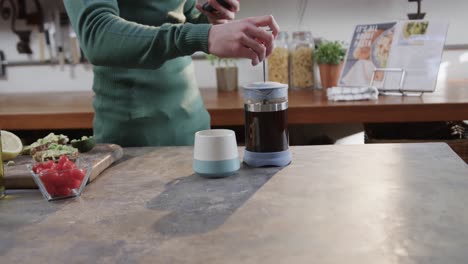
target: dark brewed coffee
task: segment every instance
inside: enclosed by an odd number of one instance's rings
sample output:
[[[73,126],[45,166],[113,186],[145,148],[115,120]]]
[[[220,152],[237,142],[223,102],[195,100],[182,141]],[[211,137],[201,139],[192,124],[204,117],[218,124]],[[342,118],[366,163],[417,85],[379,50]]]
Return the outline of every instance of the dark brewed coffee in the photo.
[[[245,117],[246,125],[245,129],[246,141],[246,150],[253,152],[278,152],[287,150],[289,145],[288,140],[287,117],[287,108],[286,110],[271,112],[253,112],[245,111]]]

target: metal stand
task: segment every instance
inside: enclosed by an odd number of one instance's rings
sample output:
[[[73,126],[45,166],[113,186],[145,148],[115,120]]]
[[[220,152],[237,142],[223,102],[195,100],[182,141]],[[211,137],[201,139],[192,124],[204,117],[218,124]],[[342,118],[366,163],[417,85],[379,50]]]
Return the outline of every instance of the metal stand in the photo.
[[[4,52],[1,49],[0,52],[0,79],[2,79],[6,78],[6,63],[7,65],[5,58]]]
[[[422,96],[425,92],[426,91],[407,90],[403,90],[404,83],[406,78],[406,70],[405,70],[401,68],[376,68],[373,72],[370,83],[370,86],[374,86],[375,79],[377,71],[378,72],[384,72],[400,73],[400,80],[398,90],[392,89],[385,89],[385,83],[386,77],[384,77],[383,82],[383,88],[378,88],[379,92],[380,92],[385,95],[395,93],[406,96]]]

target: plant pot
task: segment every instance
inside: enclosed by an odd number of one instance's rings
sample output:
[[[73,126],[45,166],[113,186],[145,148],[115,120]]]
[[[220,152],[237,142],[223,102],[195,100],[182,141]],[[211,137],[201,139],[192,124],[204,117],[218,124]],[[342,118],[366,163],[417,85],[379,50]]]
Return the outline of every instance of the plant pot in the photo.
[[[217,69],[216,67],[217,85],[217,89],[220,91],[232,91],[237,90],[238,86],[238,68],[236,67],[218,67]]]
[[[343,66],[343,63],[335,65],[329,64],[319,64],[319,68],[322,87],[323,88],[328,88],[332,87],[337,86],[339,77]]]

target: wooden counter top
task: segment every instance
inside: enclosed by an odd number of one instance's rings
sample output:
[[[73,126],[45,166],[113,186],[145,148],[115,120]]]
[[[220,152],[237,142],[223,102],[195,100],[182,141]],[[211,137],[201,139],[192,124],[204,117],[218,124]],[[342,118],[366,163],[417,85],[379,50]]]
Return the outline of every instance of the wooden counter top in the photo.
[[[468,79],[464,80],[452,80],[439,84],[435,92],[426,94],[422,96],[382,96],[376,101],[330,102],[326,99],[325,93],[320,90],[298,91],[290,91],[289,98],[289,124],[295,124],[384,122],[442,121],[449,120],[468,120]],[[60,92],[53,93],[0,94],[0,128],[12,130],[60,129],[92,128],[93,113],[92,102],[93,92]],[[243,100],[241,91],[235,92],[219,92],[215,89],[200,89],[206,106],[211,115],[213,126],[243,125],[244,121]]]
[[[87,186],[80,198],[47,203],[38,190],[18,191],[7,191],[7,197],[0,201],[0,258],[2,263],[219,263],[227,264],[282,263],[374,264],[379,263],[465,263],[468,258],[468,211],[465,204],[468,199],[468,166],[445,144],[391,144],[308,146],[292,147],[293,162],[285,168],[250,168],[243,165],[235,175],[224,179],[208,180],[193,174],[192,165],[193,149],[189,147],[149,148],[125,149],[124,160],[104,171],[100,178]]]

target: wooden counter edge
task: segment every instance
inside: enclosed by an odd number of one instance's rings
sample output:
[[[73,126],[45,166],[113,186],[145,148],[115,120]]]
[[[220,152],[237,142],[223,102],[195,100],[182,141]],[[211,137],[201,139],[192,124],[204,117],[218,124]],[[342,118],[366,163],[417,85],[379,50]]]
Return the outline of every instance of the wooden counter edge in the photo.
[[[430,104],[417,106],[409,105],[401,105],[397,107],[394,105],[365,105],[357,107],[352,105],[332,107],[291,107],[288,114],[289,124],[320,124],[343,123],[364,123],[387,122],[421,122],[440,121],[463,120],[468,119],[468,108],[466,104]],[[26,114],[10,114],[4,115],[0,114],[0,128],[6,130],[32,130],[55,129],[91,129],[93,125],[94,112],[84,112],[82,113],[48,113]],[[211,116],[211,126],[235,126],[244,124],[244,110],[240,108],[238,109],[207,109]]]
[[[4,130],[34,130],[57,129],[91,129],[93,125],[94,112],[85,112],[83,113],[48,113],[26,114],[12,114],[4,115],[0,114],[0,128]]]

